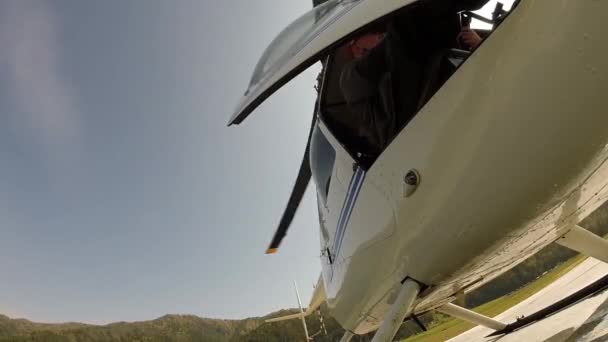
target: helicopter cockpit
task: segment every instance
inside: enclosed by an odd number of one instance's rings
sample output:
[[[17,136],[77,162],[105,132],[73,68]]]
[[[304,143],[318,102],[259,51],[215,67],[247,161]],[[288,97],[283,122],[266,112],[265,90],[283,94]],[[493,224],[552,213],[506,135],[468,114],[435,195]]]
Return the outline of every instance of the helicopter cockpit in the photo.
[[[323,62],[323,70],[320,75],[318,116],[353,159],[364,168],[369,168],[381,152],[378,148],[371,148],[365,137],[365,130],[373,127],[360,127],[369,124],[369,119],[365,122],[357,122],[357,116],[353,114],[353,109],[345,99],[341,82],[341,73],[345,66],[353,60],[349,50],[349,42],[335,48]],[[416,106],[412,113],[406,114],[407,118],[400,120],[400,125],[386,140],[390,142],[428,101],[456,71],[465,60],[472,54],[475,49],[470,49],[459,40],[457,30],[454,34],[453,44],[444,46],[438,54],[430,55],[413,68],[422,70],[417,81],[418,92],[394,94],[400,98],[414,97],[409,102],[415,102]],[[458,29],[471,26],[471,21],[480,39],[486,39],[516,5],[518,1],[511,2],[508,9],[502,2],[484,0],[480,1],[463,1],[458,10],[453,12],[453,18],[457,20]],[[410,19],[414,18],[419,25],[441,25],[433,22],[433,16],[429,14],[429,18],[411,16],[405,18]],[[433,7],[437,2],[430,1],[417,7],[429,6],[429,11],[417,11],[423,14],[436,11]],[[409,24],[412,36],[423,35],[422,32],[416,32],[417,27]],[[415,50],[423,48],[410,43],[403,48]],[[422,40],[412,40],[412,43],[428,43]],[[388,20],[399,19],[399,13]],[[445,20],[447,16],[436,16]],[[489,13],[491,6],[493,6],[493,12]],[[484,17],[491,13],[491,18]],[[379,25],[374,23],[375,30]]]
[[[311,176],[317,185],[320,206],[331,200],[330,179],[337,163],[341,164],[339,178],[344,186],[348,185],[350,163],[355,174],[359,175],[369,169],[390,143],[418,112],[433,95],[460,68],[472,53],[459,48],[456,41],[461,22],[470,18],[490,24],[488,33],[478,32],[485,38],[509,12],[501,7],[496,7],[492,19],[484,19],[488,14],[473,12],[492,2],[498,0],[409,0],[387,1],[363,0],[313,0],[315,7],[288,26],[275,38],[265,51],[256,66],[249,84],[227,125],[240,124],[263,102],[281,87],[310,66],[321,60],[323,66],[317,87],[318,91],[313,122],[304,158],[286,209],[267,252],[272,253],[276,251],[293,217]],[[440,57],[421,54],[409,70],[418,73],[417,77],[404,77],[400,79],[410,83],[405,91],[396,92],[391,99],[408,99],[408,114],[399,118],[398,125],[392,125],[389,134],[384,135],[379,148],[369,149],[369,141],[363,132],[371,129],[362,122],[353,124],[352,107],[346,102],[341,84],[341,72],[350,60],[348,43],[373,28],[388,27],[388,22],[403,15],[407,18],[398,21],[410,39],[401,47],[408,52],[423,51],[431,45],[433,53],[441,50]],[[443,35],[437,40],[431,38],[436,27],[449,28],[454,36]],[[392,113],[404,113],[397,108]],[[395,65],[400,65],[401,60],[393,59],[397,61]],[[388,32],[382,41],[387,41]]]
[[[323,67],[318,79],[317,89],[319,93],[316,109],[317,120],[322,121],[327,133],[333,134],[333,141],[338,141],[360,168],[367,169],[372,165],[378,156],[377,151],[370,150],[360,129],[353,129],[353,125],[362,124],[355,121],[340,85],[342,69],[351,59],[348,42],[335,48],[322,62]],[[455,42],[454,46],[446,46],[439,58],[427,66],[421,65],[421,69],[426,67],[424,74],[425,79],[420,82],[420,87],[427,87],[426,91],[416,94],[417,112],[451,76],[474,51],[476,47],[469,50],[459,42]],[[311,133],[309,154],[311,171],[317,188],[317,192],[320,205],[326,202],[336,155],[335,147],[331,145],[317,121]],[[501,2],[494,2],[482,1],[488,4],[479,11],[474,12],[467,10],[459,11],[458,16],[460,27],[474,24],[475,30],[482,39],[486,39],[492,32],[509,13]],[[394,134],[396,134],[408,124],[408,119]],[[493,13],[489,13],[488,5],[494,5]],[[518,1],[514,1],[508,9],[514,8]],[[491,18],[487,18],[483,15],[491,14]],[[412,113],[410,119],[417,113]]]

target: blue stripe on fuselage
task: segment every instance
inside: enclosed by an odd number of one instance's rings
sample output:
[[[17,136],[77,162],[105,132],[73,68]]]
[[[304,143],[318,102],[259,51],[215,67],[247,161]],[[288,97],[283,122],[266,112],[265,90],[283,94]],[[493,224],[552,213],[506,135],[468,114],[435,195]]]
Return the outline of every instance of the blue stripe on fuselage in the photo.
[[[357,198],[363,183],[365,176],[365,171],[358,167],[351,179],[345,200],[340,214],[332,251],[333,258],[336,259],[339,253],[345,231]]]

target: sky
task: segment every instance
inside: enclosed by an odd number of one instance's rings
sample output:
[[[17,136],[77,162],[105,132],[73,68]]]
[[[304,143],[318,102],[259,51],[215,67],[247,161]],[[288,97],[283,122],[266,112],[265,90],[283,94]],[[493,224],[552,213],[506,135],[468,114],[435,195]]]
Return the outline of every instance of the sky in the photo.
[[[215,1],[186,0],[106,1],[56,0],[4,0],[0,2],[0,288],[0,314],[44,322],[76,321],[101,324],[116,321],[146,320],[173,313],[236,319],[261,315],[297,305],[291,281],[296,280],[306,305],[320,272],[318,219],[313,189],[311,185],[278,255],[264,254],[291,191],[304,150],[315,94],[313,87],[318,67],[304,73],[267,100],[244,124],[227,128],[226,123],[246,87],[259,55],[280,30],[311,7],[311,0]]]
[[[315,70],[304,73],[259,108],[254,116],[239,126],[225,127],[264,48],[283,27],[312,7],[309,0],[221,1],[180,0],[106,1],[57,0],[53,1],[5,0],[0,2],[0,276],[0,314],[46,322],[76,321],[98,323],[152,319],[171,312],[222,318],[243,318],[297,305],[291,280],[297,280],[306,303],[320,272],[318,218],[311,186],[278,255],[264,255],[295,180],[304,149],[313,107]]]

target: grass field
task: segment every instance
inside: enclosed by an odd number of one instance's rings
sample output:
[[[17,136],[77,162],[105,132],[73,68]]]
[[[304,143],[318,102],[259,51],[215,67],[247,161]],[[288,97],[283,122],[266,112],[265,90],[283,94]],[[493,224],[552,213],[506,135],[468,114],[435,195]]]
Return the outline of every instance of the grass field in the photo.
[[[558,279],[584,260],[586,256],[580,255],[563,263],[554,269],[527,285],[516,291],[475,308],[474,311],[492,318],[526,299],[553,282]],[[445,320],[437,322],[431,325],[428,331],[408,338],[401,341],[406,342],[438,342],[445,341],[462,333],[475,326],[472,324],[458,319],[450,318],[446,316]]]

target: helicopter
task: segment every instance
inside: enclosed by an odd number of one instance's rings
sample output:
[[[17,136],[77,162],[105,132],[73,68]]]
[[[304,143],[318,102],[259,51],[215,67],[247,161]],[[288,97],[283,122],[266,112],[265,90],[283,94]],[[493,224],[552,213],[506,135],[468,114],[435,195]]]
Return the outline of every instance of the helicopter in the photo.
[[[433,309],[499,331],[509,325],[453,304],[459,294],[466,294],[507,271],[551,243],[557,243],[608,263],[608,241],[579,226],[579,222],[608,200],[608,47],[603,36],[608,2],[598,1],[515,0],[509,8],[498,2],[491,19],[475,13],[488,0],[331,0],[314,2],[314,8],[290,24],[268,46],[255,68],[251,81],[228,124],[239,125],[269,96],[304,70],[320,61],[322,66],[309,137],[297,179],[267,253],[277,253],[311,178],[316,186],[320,233],[321,273],[307,311],[271,320],[302,318],[314,312],[323,302],[346,332],[341,341],[348,341],[355,335],[376,331],[373,341],[391,341],[404,320]],[[480,20],[491,26],[480,45],[473,51],[447,47],[439,58],[453,67],[443,82],[423,100],[413,116],[378,154],[369,155],[340,122],[349,119],[349,108],[340,89],[340,76],[346,62],[343,51],[352,39],[381,24],[407,14],[410,18],[426,7],[460,17]],[[433,17],[418,19],[432,24]]]

